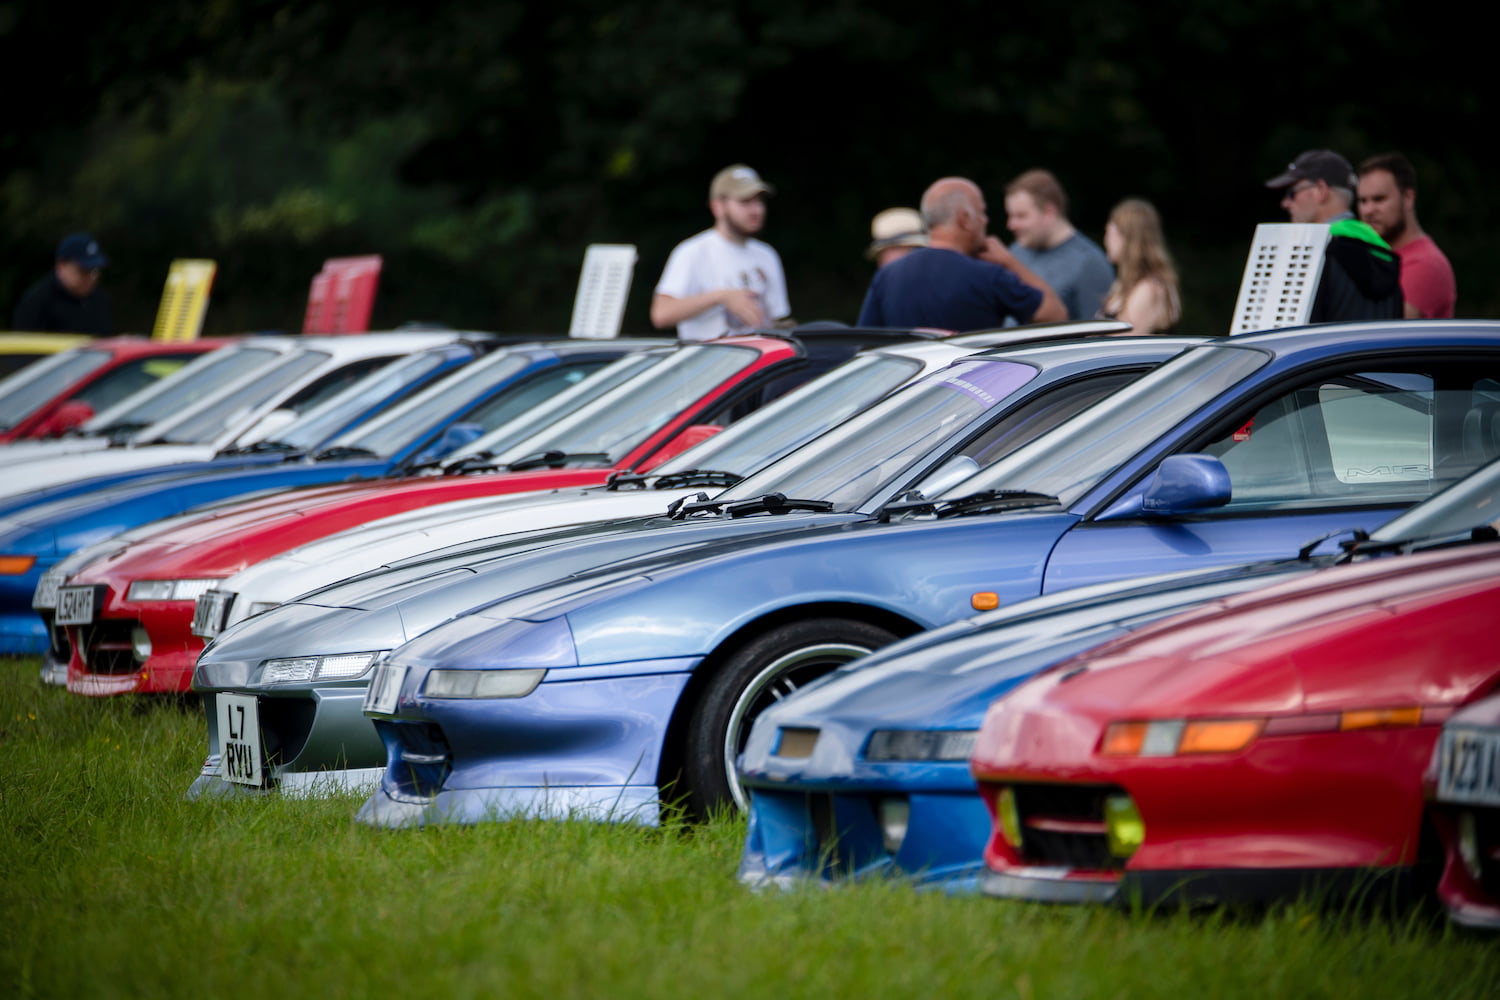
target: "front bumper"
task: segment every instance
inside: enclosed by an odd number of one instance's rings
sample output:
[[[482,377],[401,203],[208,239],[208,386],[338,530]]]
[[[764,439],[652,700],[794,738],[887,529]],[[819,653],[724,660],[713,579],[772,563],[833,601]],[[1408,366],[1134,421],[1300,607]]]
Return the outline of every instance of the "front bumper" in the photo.
[[[510,699],[431,699],[419,696],[415,705],[405,704],[400,719],[378,718],[375,726],[386,747],[386,771],[380,787],[360,811],[359,820],[379,827],[479,822],[516,816],[655,823],[659,819],[660,793],[657,787],[666,733],[689,673],[672,672],[561,682],[544,682],[526,697]]]
[[[209,757],[187,793],[188,798],[246,793],[257,794],[279,790],[287,795],[315,796],[356,792],[368,794],[378,783],[385,767],[386,751],[370,720],[361,714],[366,685],[358,683],[341,686],[284,690],[237,689],[226,693],[256,695],[267,785],[261,789],[223,778],[219,763],[220,740],[216,697],[219,691],[200,690],[206,719]]]
[[[110,603],[91,625],[67,625],[67,637],[71,647],[67,686],[73,693],[92,696],[105,696],[129,693],[180,693],[190,691],[195,663],[204,646],[203,640],[189,632],[194,608],[193,601],[173,601],[129,603],[117,602],[111,594]],[[134,632],[142,628],[150,642],[150,653],[142,660],[134,650]]]
[[[825,883],[876,878],[899,878],[916,886],[954,892],[976,892],[983,869],[983,848],[989,833],[989,816],[971,781],[963,780],[954,788],[869,787],[848,782],[802,783],[787,788],[753,785],[747,837],[737,877],[749,887],[816,882]],[[904,835],[894,836],[881,818],[883,807],[905,815]],[[956,764],[958,778],[967,779],[967,767]]]

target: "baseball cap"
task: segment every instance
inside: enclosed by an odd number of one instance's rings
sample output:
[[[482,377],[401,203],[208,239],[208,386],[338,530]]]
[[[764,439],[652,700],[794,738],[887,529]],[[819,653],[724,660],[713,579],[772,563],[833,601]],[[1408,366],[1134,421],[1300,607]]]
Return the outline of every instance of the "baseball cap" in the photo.
[[[871,225],[872,242],[865,252],[866,258],[873,259],[882,251],[889,248],[902,246],[921,247],[928,245],[920,213],[913,208],[900,207],[883,210],[875,216]]]
[[[110,261],[96,240],[88,233],[75,233],[64,237],[57,247],[56,258],[60,260],[71,260],[86,271],[105,267]]]
[[[758,194],[772,194],[775,190],[762,179],[755,170],[745,164],[735,164],[721,170],[713,178],[710,188],[710,198],[728,198],[736,200],[742,200],[751,198]]]
[[[1322,149],[1305,151],[1292,162],[1284,172],[1265,182],[1265,187],[1274,188],[1288,187],[1301,180],[1321,180],[1332,186],[1354,189],[1357,182],[1353,169],[1349,161],[1339,154],[1330,150]]]

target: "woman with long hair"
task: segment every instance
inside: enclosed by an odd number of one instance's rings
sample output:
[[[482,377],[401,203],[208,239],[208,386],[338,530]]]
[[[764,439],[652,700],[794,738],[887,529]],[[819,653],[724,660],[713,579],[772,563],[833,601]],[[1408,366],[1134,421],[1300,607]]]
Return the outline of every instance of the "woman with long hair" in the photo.
[[[1107,255],[1116,268],[1116,279],[1106,295],[1100,315],[1131,323],[1135,334],[1166,332],[1179,320],[1181,310],[1176,270],[1165,244],[1159,214],[1148,201],[1128,197],[1112,210],[1105,230],[1104,245]]]

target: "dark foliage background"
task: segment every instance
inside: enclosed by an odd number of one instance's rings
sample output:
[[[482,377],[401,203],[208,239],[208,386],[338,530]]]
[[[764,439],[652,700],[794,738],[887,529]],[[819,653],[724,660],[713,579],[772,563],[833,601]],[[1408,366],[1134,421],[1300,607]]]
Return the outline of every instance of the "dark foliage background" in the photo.
[[[1484,163],[1494,86],[1488,37],[1428,8],[1389,0],[1125,3],[1087,0],[1042,8],[966,0],[927,6],[889,0],[830,0],[803,8],[753,0],[407,3],[384,0],[167,0],[89,10],[0,2],[0,81],[10,98],[0,148],[0,301],[6,314],[26,284],[47,269],[58,237],[74,228],[94,231],[115,260],[105,277],[122,330],[148,331],[171,259],[209,256],[220,263],[206,332],[299,328],[309,280],[325,257],[380,252],[386,261],[374,325],[424,319],[505,332],[565,329],[583,250],[589,242],[634,242],[641,252],[625,329],[644,333],[650,290],[673,243],[707,225],[706,181],[723,164],[746,160],[778,187],[766,236],[784,256],[797,318],[853,320],[870,270],[860,255],[876,210],[914,202],[929,181],[945,174],[971,175],[989,192],[996,228],[1004,182],[1031,165],[1051,167],[1070,190],[1074,222],[1097,240],[1111,205],[1128,194],[1148,197],[1162,210],[1184,279],[1187,330],[1217,332],[1227,324],[1254,224],[1284,218],[1261,183],[1304,147],[1333,146],[1353,160],[1399,148],[1418,164],[1421,218],[1458,269],[1461,315],[1500,315],[1500,292],[1491,285],[1497,203]]]

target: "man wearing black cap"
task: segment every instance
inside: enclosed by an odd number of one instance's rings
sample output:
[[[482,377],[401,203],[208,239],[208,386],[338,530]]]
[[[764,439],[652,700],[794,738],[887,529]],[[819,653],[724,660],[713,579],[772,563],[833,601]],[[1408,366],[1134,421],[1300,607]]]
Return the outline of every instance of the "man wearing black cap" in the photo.
[[[54,270],[30,286],[21,298],[13,314],[11,328],[16,331],[35,332],[69,332],[106,336],[113,332],[107,296],[98,286],[101,269],[109,262],[97,241],[87,233],[75,233],[65,237],[57,248]]]
[[[1268,188],[1282,190],[1281,204],[1293,223],[1329,224],[1329,235],[1322,274],[1310,316],[1311,323],[1377,319],[1400,319],[1403,315],[1399,257],[1372,227],[1355,219],[1352,211],[1357,181],[1352,166],[1343,156],[1330,150],[1308,150],[1297,157],[1282,173],[1265,182]]]

